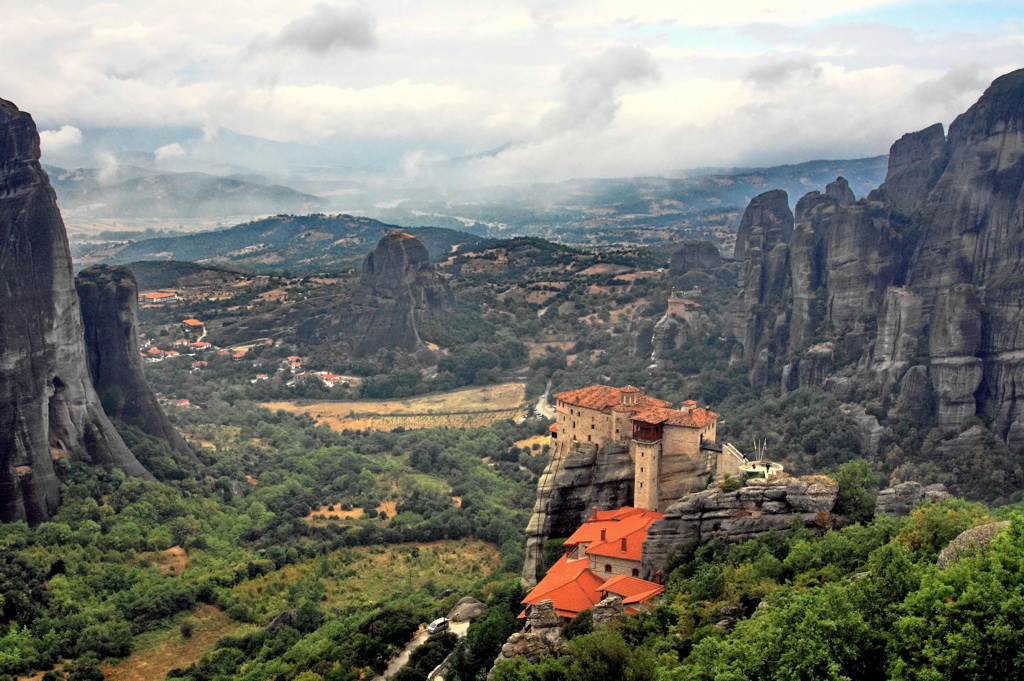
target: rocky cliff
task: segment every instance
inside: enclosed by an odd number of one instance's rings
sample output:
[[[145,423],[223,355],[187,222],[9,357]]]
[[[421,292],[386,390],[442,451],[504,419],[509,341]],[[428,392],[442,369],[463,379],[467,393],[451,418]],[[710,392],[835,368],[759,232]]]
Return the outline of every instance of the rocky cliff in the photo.
[[[345,340],[356,356],[366,356],[388,346],[414,352],[423,346],[417,328],[418,323],[427,316],[455,308],[454,297],[447,283],[430,263],[428,251],[419,240],[409,234],[393,233],[382,238],[375,249],[364,258],[362,277],[359,286],[350,299],[324,318],[307,320],[297,331],[304,340]]]
[[[76,289],[80,300],[90,371],[94,387],[108,416],[136,424],[145,432],[167,443],[173,453],[182,461],[200,463],[193,452],[164,413],[144,376],[138,341],[137,310],[138,288],[134,274],[127,268],[119,266],[97,265],[83,271],[76,277]]]
[[[602,448],[586,443],[580,443],[569,450],[565,457],[553,458],[538,482],[536,503],[526,531],[526,553],[522,581],[528,589],[538,582],[538,570],[543,561],[544,543],[549,537],[568,537],[589,517],[594,506],[605,510],[633,504],[634,464],[626,448],[619,445],[609,445]]]
[[[702,544],[717,536],[727,542],[742,542],[773,530],[782,531],[795,520],[808,527],[827,526],[838,496],[839,487],[832,479],[822,476],[795,478],[780,474],[768,480],[758,478],[749,480],[745,486],[733,491],[724,491],[719,484],[701,492],[687,495],[667,509],[664,517],[650,527],[643,549],[643,577],[650,579],[665,566],[668,554],[687,545]]]
[[[152,478],[125,445],[104,413],[91,381],[78,296],[76,291],[65,229],[49,181],[39,162],[39,137],[31,117],[9,102],[0,99],[0,521],[25,520],[34,524],[49,518],[59,503],[59,482],[55,473],[54,459],[65,456],[81,458],[109,468],[120,468],[131,475]]]
[[[740,267],[739,294],[728,312],[728,328],[743,345],[743,359],[749,363],[751,384],[758,387],[782,384],[782,388],[849,385],[847,379],[833,381],[831,374],[841,368],[886,408],[895,407],[909,371],[916,369],[911,384],[921,395],[931,392],[930,417],[942,433],[955,435],[980,417],[997,437],[1013,447],[1024,446],[1024,324],[1024,73],[1023,69],[996,79],[975,105],[953,122],[946,137],[940,124],[903,137],[892,146],[885,183],[858,202],[840,177],[822,193],[812,192],[798,201],[791,230],[787,203],[778,191],[765,193],[751,201],[740,225],[736,249]],[[821,341],[832,343],[833,357],[825,363]],[[921,392],[920,376],[927,378],[928,390]]]

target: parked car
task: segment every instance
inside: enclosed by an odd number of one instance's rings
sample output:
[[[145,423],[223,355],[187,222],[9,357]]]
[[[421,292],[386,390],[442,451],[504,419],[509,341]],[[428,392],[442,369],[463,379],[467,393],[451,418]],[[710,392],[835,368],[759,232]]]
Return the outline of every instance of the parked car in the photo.
[[[434,635],[447,632],[450,628],[450,623],[448,619],[444,617],[441,617],[434,620],[427,626],[426,631],[428,635]]]

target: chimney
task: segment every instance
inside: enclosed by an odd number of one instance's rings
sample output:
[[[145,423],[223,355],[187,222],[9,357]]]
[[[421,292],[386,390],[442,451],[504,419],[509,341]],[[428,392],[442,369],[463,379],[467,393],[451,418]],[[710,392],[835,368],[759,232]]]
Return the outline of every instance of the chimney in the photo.
[[[606,538],[606,529],[601,529],[600,534],[600,540],[605,542]]]
[[[621,551],[626,553],[627,549],[627,538],[622,536],[621,541]]]

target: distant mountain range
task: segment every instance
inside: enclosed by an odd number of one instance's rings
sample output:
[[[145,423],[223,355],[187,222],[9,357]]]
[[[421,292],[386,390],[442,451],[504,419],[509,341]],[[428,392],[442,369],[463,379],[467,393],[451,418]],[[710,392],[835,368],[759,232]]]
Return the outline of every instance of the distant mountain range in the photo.
[[[223,177],[197,172],[173,173],[155,171],[135,166],[119,166],[110,174],[100,169],[83,169],[71,170],[47,165],[46,170],[56,191],[62,208],[83,211],[93,217],[142,218],[187,218],[276,213],[309,213],[324,209],[327,204],[324,199],[283,186],[266,184],[261,176]]]
[[[104,248],[102,256],[91,257],[87,255],[76,260],[80,266],[99,261],[115,264],[125,264],[143,260],[163,260],[186,261],[235,267],[255,272],[304,274],[335,271],[358,267],[366,253],[372,250],[381,237],[396,232],[407,231],[420,239],[434,259],[445,256],[456,247],[477,244],[481,239],[473,235],[444,228],[422,227],[408,230],[372,219],[347,215],[330,215],[316,214],[307,216],[280,215],[236,226],[228,229],[174,237],[155,238],[125,244],[114,249]]]
[[[680,242],[687,239],[712,238],[727,246],[725,237],[733,234],[741,211],[754,196],[772,188],[781,188],[796,198],[843,175],[857,196],[863,196],[885,179],[887,156],[849,160],[823,160],[767,168],[709,169],[689,172],[683,177],[650,177],[570,180],[564,182],[453,191],[441,198],[412,198],[366,212],[381,220],[409,225],[426,224],[447,226],[493,237],[538,236],[563,243],[596,246],[615,244]]]

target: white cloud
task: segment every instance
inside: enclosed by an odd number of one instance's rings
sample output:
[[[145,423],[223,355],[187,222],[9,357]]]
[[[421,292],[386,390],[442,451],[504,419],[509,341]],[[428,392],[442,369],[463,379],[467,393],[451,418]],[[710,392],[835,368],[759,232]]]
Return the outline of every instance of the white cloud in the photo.
[[[162,163],[168,160],[185,156],[185,151],[179,143],[172,143],[158,148],[155,152],[155,159],[157,163]]]
[[[273,38],[260,37],[249,46],[249,53],[258,52],[266,49],[277,50],[301,50],[321,56],[337,50],[369,50],[377,47],[376,18],[361,4],[340,5],[320,2],[316,4],[308,15],[295,18],[286,25]]]
[[[456,149],[455,155],[527,141],[479,165],[494,177],[521,178],[649,172],[689,165],[723,165],[773,157],[786,160],[881,153],[902,133],[951,118],[976,98],[990,78],[1019,63],[1024,30],[1020,21],[980,22],[936,28],[939,17],[931,12],[927,31],[909,23],[884,23],[869,9],[898,3],[899,15],[930,10],[922,0],[857,0],[831,4],[813,0],[707,2],[596,0],[437,0],[427,3],[379,0],[363,5],[311,0],[151,0],[143,3],[42,1],[10,4],[0,25],[0,95],[33,114],[44,133],[44,150],[54,151],[74,140],[62,125],[85,131],[83,147],[89,143],[89,127],[201,126],[208,141],[227,130],[284,141],[322,141],[333,137],[387,142],[396,159],[414,149]],[[951,0],[979,17],[1005,10],[1005,4]],[[411,154],[409,169],[426,168]]]
[[[81,144],[83,137],[82,132],[76,127],[69,125],[64,125],[58,130],[39,130],[41,148],[43,153],[49,152],[58,153]]]

